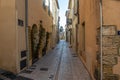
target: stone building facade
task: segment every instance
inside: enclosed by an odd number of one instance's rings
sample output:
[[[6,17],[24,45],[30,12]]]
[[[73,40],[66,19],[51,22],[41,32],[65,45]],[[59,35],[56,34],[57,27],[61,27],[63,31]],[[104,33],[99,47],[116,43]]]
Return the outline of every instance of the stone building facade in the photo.
[[[120,21],[118,20],[120,17],[119,12],[120,14],[120,8],[119,4],[120,6],[120,1],[118,0],[102,0],[102,11],[103,15],[102,13],[103,17],[103,32],[102,36],[103,34],[102,42],[103,40],[102,45],[103,43],[102,47],[103,59],[102,58],[103,66],[103,80],[120,80],[120,69],[119,71],[120,63],[120,57],[119,55],[120,51],[119,53],[120,39],[119,33],[120,29]]]

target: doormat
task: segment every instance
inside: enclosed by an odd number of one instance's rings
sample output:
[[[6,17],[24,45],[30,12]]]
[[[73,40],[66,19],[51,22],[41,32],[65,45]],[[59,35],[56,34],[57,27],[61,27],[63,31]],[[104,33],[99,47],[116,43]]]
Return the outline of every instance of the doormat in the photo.
[[[34,80],[32,79],[20,76],[16,76],[18,77],[14,80]]]
[[[48,68],[40,68],[40,71],[48,71]]]

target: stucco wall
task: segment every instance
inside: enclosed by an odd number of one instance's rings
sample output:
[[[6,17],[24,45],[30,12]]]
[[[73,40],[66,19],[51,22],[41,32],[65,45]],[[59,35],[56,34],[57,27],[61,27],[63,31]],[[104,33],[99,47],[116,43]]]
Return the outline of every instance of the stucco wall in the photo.
[[[42,0],[29,0],[28,3],[28,8],[29,6],[28,13],[28,25],[31,26],[34,24],[39,25],[40,20],[44,21],[43,22],[43,26],[47,31],[52,32],[52,17],[48,15],[48,14],[47,10],[44,10],[42,4],[43,6]]]
[[[120,30],[120,20],[117,19],[120,19],[120,9],[119,11],[120,7],[119,4],[120,6],[120,1],[118,0],[103,0],[102,4],[103,3],[102,7],[103,5],[102,9],[103,7],[103,25],[116,25],[118,30]]]
[[[95,0],[90,1],[86,0],[82,1],[84,0],[80,0],[79,4],[80,6],[79,10],[80,16],[79,15],[80,19],[80,27],[79,25],[80,29],[80,40],[79,38],[80,42],[79,41],[80,45],[79,44],[80,48],[79,49],[81,53],[80,53],[85,62],[85,64],[87,67],[91,75],[93,76],[95,70],[96,62],[96,56],[97,46],[96,41],[97,29],[100,25],[100,19],[99,15],[100,17],[99,5],[99,1],[93,1]],[[83,22],[85,22],[85,33],[84,35],[83,34],[84,30],[83,32]],[[85,42],[85,52],[83,46],[84,40]],[[86,40],[83,39],[84,37],[85,34],[85,39]]]
[[[15,20],[16,22],[16,18],[15,14],[16,16],[15,7],[15,0],[0,0],[0,68],[5,69],[9,71],[15,72],[17,71],[16,66],[16,57],[17,51],[16,48],[17,50],[16,42],[17,44],[16,39],[16,24]]]
[[[16,66],[18,70],[19,73],[20,71],[20,61],[22,60],[21,55],[21,51],[25,51],[26,49],[26,35],[25,31],[26,33],[25,28],[26,26],[25,25],[26,21],[25,23],[25,0],[16,0],[16,26],[17,30],[15,31],[17,31],[16,36],[17,34],[17,41],[16,39],[18,48],[17,51],[18,49],[17,60],[17,65]],[[18,23],[18,19],[23,20],[23,26],[19,26]],[[27,59],[27,56],[26,57]],[[27,67],[27,66],[26,65],[26,67]]]
[[[46,31],[47,32],[48,32],[52,33],[53,19],[52,15],[50,15],[52,14],[48,15],[48,10],[47,6],[45,10],[43,7],[43,3],[42,0],[29,0],[28,3],[28,27],[29,25],[32,29],[33,24],[36,24],[39,29],[40,20],[41,22],[42,20],[42,24]],[[47,50],[49,51],[51,49],[52,45],[51,43],[53,39],[52,40],[52,35],[50,35],[50,37],[48,45],[48,49]]]

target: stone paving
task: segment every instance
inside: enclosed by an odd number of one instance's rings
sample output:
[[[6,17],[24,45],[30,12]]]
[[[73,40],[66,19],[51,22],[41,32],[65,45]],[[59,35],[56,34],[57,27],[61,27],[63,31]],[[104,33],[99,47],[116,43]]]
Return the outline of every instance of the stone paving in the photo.
[[[24,71],[18,74],[20,75],[17,76],[21,76],[29,79],[17,79],[15,80],[30,80],[30,79],[33,80],[91,80],[91,79],[86,69],[83,65],[82,63],[76,54],[69,48],[67,43],[64,41],[60,41],[60,42],[52,51],[37,62],[31,66],[31,67]]]

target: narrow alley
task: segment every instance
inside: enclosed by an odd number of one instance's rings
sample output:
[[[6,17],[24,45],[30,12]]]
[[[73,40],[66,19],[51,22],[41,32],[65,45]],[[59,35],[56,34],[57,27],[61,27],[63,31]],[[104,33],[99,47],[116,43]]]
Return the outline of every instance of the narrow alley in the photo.
[[[91,80],[89,75],[86,69],[79,58],[78,57],[69,47],[68,43],[62,40],[63,41],[60,41],[58,45],[48,54],[41,59],[37,62],[33,64],[33,66],[24,71],[19,74],[21,76],[22,76],[35,80]]]
[[[0,0],[0,80],[120,80],[120,19],[120,0]]]

